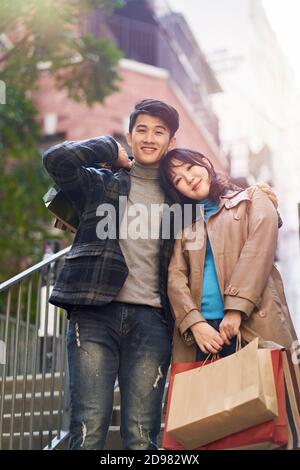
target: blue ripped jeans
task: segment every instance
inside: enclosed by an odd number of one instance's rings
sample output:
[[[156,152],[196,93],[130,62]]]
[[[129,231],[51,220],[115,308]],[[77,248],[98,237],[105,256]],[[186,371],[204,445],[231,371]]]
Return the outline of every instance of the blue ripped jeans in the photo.
[[[157,449],[157,437],[160,431],[163,394],[171,353],[171,339],[161,310],[148,306],[113,302],[107,305],[91,309],[78,307],[72,311],[69,326],[67,343],[70,379],[70,398],[71,412],[69,449],[103,449],[111,420],[113,407],[114,387],[117,376],[120,388],[121,410],[121,435],[124,449],[142,450]]]
[[[233,337],[231,340],[230,346],[225,344],[219,354],[220,358],[225,357],[230,355],[236,352],[236,344],[237,338]],[[203,353],[197,345],[196,354],[196,361],[203,361],[207,358],[207,354]],[[218,331],[219,331],[219,326],[222,320],[223,319],[217,319],[215,320],[207,320],[208,323],[214,328]]]

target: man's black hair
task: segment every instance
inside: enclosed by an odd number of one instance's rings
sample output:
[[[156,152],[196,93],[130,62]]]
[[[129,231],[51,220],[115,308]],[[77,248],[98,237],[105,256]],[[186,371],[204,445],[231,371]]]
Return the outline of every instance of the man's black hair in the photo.
[[[138,115],[142,114],[146,114],[158,117],[162,120],[169,130],[170,134],[170,138],[172,138],[176,132],[179,126],[179,116],[177,110],[173,107],[167,104],[162,101],[153,99],[144,99],[136,104],[134,109],[130,116],[129,127],[129,131],[131,134]]]

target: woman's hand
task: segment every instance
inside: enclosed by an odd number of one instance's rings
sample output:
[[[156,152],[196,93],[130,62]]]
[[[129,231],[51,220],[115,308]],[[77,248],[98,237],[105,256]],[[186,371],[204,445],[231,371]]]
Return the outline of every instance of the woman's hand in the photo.
[[[124,168],[129,169],[132,167],[133,163],[133,162],[129,160],[128,155],[125,149],[117,142],[118,148],[119,149],[118,153],[118,157],[116,161],[116,166],[119,168]]]
[[[219,327],[220,333],[222,338],[227,345],[230,345],[230,341],[233,337],[237,336],[240,328],[242,317],[242,315],[240,311],[234,310],[230,310],[226,311],[223,319]]]
[[[190,327],[196,342],[202,352],[206,354],[212,353],[213,354],[218,354],[222,348],[224,342],[219,332],[206,322],[199,322]]]

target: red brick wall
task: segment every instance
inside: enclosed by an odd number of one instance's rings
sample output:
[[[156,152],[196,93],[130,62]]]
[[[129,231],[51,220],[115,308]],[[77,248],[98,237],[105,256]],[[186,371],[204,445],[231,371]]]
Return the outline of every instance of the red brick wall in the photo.
[[[172,105],[178,110],[180,117],[180,126],[177,136],[177,145],[194,149],[200,151],[212,159],[217,168],[222,168],[217,155],[209,146],[199,129],[193,121],[193,117],[185,109],[173,90],[169,79],[150,75],[145,73],[130,70],[120,67],[120,74],[122,78],[119,91],[107,97],[104,104],[97,104],[90,108],[82,104],[74,102],[67,98],[66,93],[54,89],[52,80],[45,71],[41,77],[39,90],[36,94],[36,100],[42,119],[45,114],[53,112],[57,114],[58,118],[57,132],[65,132],[67,140],[78,140],[105,134],[124,133],[124,126],[135,103],[144,98],[153,98],[162,100]]]

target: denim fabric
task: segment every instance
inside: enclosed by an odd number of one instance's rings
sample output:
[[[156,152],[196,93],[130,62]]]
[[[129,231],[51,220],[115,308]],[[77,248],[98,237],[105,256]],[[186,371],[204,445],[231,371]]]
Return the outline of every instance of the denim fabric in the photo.
[[[236,337],[235,337],[231,339],[231,344],[229,345],[224,344],[223,348],[222,349],[219,354],[220,357],[225,357],[230,355],[236,352]],[[196,361],[203,361],[207,358],[207,354],[203,353],[197,345],[196,354]],[[219,319],[215,320],[208,320],[207,322],[218,331],[219,331],[219,326],[222,320],[223,319]]]
[[[70,378],[70,393],[71,415],[69,449],[103,449],[112,415],[115,380],[118,376],[121,400],[121,435],[124,448],[136,450],[157,449],[157,437],[160,430],[163,393],[171,354],[171,340],[162,310],[147,306],[113,302],[104,306],[90,309],[86,307],[73,310],[71,315],[68,334],[68,354]]]

